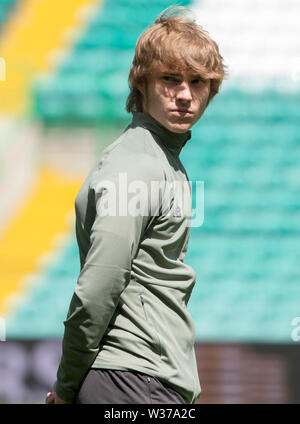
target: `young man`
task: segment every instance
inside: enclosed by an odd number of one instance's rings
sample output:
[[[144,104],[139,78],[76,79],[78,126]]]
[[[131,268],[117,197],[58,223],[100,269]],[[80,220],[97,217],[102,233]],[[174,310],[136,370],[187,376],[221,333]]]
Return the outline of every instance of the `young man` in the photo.
[[[133,113],[133,120],[118,139],[105,149],[78,193],[75,204],[76,214],[76,232],[81,262],[81,269],[66,319],[62,358],[59,366],[54,394],[48,394],[46,403],[194,403],[201,393],[194,348],[195,336],[194,325],[186,306],[195,283],[195,271],[183,261],[186,253],[190,231],[191,203],[190,193],[183,210],[179,208],[173,191],[166,192],[167,185],[188,182],[185,170],[179,159],[179,153],[191,136],[190,129],[200,118],[210,101],[218,91],[225,74],[224,67],[217,45],[200,26],[180,13],[167,10],[139,37],[129,77],[131,91],[127,101],[127,111]],[[164,201],[168,197],[170,207],[167,214]],[[152,182],[160,182],[157,189],[153,190]],[[140,189],[137,203],[136,188]]]

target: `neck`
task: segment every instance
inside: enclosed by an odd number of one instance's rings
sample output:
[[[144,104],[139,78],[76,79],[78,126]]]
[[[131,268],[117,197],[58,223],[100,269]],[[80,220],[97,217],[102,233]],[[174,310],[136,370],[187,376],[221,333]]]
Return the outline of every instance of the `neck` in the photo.
[[[142,112],[136,112],[133,116],[133,122],[132,122],[134,126],[141,126],[149,130],[153,134],[157,136],[160,140],[168,149],[174,156],[178,157],[183,147],[186,143],[191,137],[191,131],[189,130],[183,133],[176,133],[171,131],[165,127],[151,116]]]

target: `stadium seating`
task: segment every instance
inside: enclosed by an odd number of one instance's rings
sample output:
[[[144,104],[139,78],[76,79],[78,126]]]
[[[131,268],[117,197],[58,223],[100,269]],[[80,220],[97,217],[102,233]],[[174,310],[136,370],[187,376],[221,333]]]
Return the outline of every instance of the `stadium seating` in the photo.
[[[66,121],[98,124],[104,121],[114,121],[118,120],[125,123],[128,119],[128,115],[125,111],[125,102],[129,91],[128,82],[129,67],[133,59],[135,43],[141,32],[149,25],[162,10],[170,5],[169,0],[156,0],[152,2],[127,2],[123,0],[109,0],[99,6],[99,11],[95,12],[87,28],[78,38],[72,47],[72,51],[67,54],[55,73],[46,78],[37,78],[33,84],[34,96],[34,114],[47,123],[62,123]],[[185,0],[180,3],[185,6],[189,2]],[[132,12],[134,6],[134,20]]]
[[[79,273],[80,269],[77,246],[74,242],[73,238],[66,238],[62,246],[57,250],[55,254],[44,267],[40,275],[35,276],[36,281],[31,282],[30,287],[19,299],[14,313],[8,319],[7,332],[10,338],[19,339],[17,338],[30,339],[34,338],[41,339],[61,336],[63,329],[63,324],[73,292],[76,281],[76,277]]]
[[[1,30],[4,24],[9,17],[13,10],[16,6],[19,0],[0,0],[0,33],[1,35]]]
[[[299,259],[300,209],[300,135],[299,83],[294,83],[294,90],[285,92],[276,88],[268,78],[271,62],[267,63],[260,89],[248,77],[264,70],[256,63],[246,71],[241,58],[237,63],[238,73],[246,72],[245,80],[241,77],[241,85],[224,82],[221,92],[213,100],[201,120],[192,130],[193,137],[185,146],[180,156],[191,181],[204,180],[204,224],[199,227],[192,227],[188,251],[185,261],[197,271],[197,281],[188,306],[195,323],[197,340],[211,341],[278,342],[291,343],[292,318],[299,315],[300,281]],[[125,102],[128,92],[127,77],[137,36],[169,2],[156,0],[152,2],[130,0],[107,1],[93,16],[86,30],[76,41],[59,66],[52,74],[36,79],[33,87],[34,97],[34,114],[45,124],[53,123],[62,125],[68,121],[101,126],[105,122],[126,124],[130,118],[125,111]],[[71,238],[68,246],[57,254],[56,259],[38,275],[24,302],[18,307],[8,327],[8,333],[15,337],[45,337],[62,335],[62,325],[78,274],[79,260],[75,238]],[[220,34],[216,39],[233,41],[228,54],[238,50],[239,40],[234,40],[232,31],[240,31],[245,52],[263,56],[267,51],[254,52],[254,47],[261,34],[247,31],[248,14],[238,15],[236,0],[224,2],[219,0],[198,2],[193,7],[203,17],[203,25],[211,20]],[[261,7],[261,19],[275,26],[281,22],[281,10],[278,1],[271,20],[263,7],[264,1],[247,1],[242,4],[251,14],[252,8]],[[216,15],[216,5],[224,12]],[[284,52],[282,43],[276,53]],[[274,38],[269,45],[275,46]]]

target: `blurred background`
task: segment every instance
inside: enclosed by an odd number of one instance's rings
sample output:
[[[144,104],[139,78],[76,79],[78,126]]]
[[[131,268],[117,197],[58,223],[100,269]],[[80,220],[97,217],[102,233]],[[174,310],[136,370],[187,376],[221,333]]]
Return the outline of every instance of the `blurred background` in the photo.
[[[181,158],[191,181],[204,180],[205,215],[203,225],[192,229],[186,261],[196,270],[197,280],[189,305],[196,329],[196,349],[202,393],[198,403],[300,403],[300,75],[300,3],[296,0],[185,0],[175,3],[190,8],[199,24],[216,40],[229,71],[229,76],[201,119],[192,130],[193,138],[182,151]],[[43,403],[55,379],[61,352],[63,324],[79,272],[79,260],[74,227],[74,203],[76,195],[89,170],[103,149],[114,140],[131,120],[124,107],[129,90],[127,80],[137,38],[162,10],[174,3],[169,0],[0,0],[0,345],[0,403]]]

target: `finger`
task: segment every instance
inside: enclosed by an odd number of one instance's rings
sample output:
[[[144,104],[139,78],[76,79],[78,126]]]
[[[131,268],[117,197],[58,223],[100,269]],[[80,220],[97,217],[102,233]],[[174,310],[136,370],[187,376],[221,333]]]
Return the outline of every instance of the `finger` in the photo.
[[[54,397],[52,392],[48,392],[46,398],[46,402],[47,404],[51,404],[54,403],[55,397]]]

